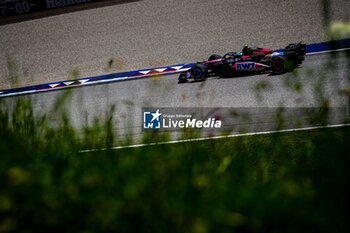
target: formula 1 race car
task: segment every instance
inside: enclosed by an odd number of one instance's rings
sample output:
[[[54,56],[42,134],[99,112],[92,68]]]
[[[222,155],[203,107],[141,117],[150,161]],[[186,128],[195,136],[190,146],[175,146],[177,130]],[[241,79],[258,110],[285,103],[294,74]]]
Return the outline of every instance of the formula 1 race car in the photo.
[[[282,74],[288,71],[291,71],[300,65],[304,59],[306,45],[301,43],[290,44],[281,51],[275,51],[265,48],[250,48],[246,45],[242,50],[242,52],[230,52],[224,55],[223,57],[219,55],[211,55],[207,61],[199,62],[195,64],[187,71],[180,74],[179,79],[179,83],[187,82],[191,80],[198,81],[202,81],[209,77],[217,76],[222,77],[230,77],[262,73]]]

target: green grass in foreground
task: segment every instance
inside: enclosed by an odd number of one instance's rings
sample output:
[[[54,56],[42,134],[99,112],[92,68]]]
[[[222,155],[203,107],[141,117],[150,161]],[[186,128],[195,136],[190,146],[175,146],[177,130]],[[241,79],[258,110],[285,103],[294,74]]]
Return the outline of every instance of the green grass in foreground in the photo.
[[[350,156],[350,128],[328,129],[313,131],[238,138],[146,147],[133,149],[114,150],[86,153],[79,153],[80,149],[108,145],[109,141],[101,141],[96,135],[110,135],[108,124],[101,133],[97,128],[86,128],[82,140],[76,140],[78,136],[64,116],[56,128],[48,127],[46,116],[34,117],[29,103],[21,100],[12,114],[0,110],[0,232],[177,232],[350,232],[347,221],[350,214]]]

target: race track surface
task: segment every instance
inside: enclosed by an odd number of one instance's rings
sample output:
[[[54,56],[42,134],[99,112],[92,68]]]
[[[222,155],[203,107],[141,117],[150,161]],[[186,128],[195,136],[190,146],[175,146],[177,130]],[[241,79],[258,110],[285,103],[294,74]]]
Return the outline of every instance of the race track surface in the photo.
[[[326,99],[330,107],[346,107],[349,100],[339,91],[349,85],[348,75],[349,69],[345,51],[332,54],[323,54],[307,56],[303,64],[292,73],[288,73],[281,75],[271,75],[265,74],[242,77],[220,79],[216,78],[208,78],[207,81],[182,84],[177,84],[177,75],[173,75],[144,79],[75,88],[68,90],[70,97],[66,107],[73,124],[78,128],[87,123],[91,123],[96,116],[104,118],[111,105],[116,105],[113,124],[115,132],[120,135],[130,133],[137,137],[141,132],[141,125],[142,107],[153,107],[157,108],[168,107],[187,107],[194,108],[198,107],[223,108],[246,108],[253,109],[257,118],[250,129],[243,129],[250,132],[255,130],[262,131],[273,130],[277,127],[272,113],[279,107],[291,108],[310,107],[322,107]],[[50,92],[28,95],[21,97],[14,97],[2,99],[9,105],[18,98],[30,98],[34,104],[34,109],[36,113],[52,112],[54,116],[57,110],[53,107],[55,102],[65,91],[54,91]],[[345,112],[341,112],[341,119],[335,119],[332,123],[342,123]],[[320,86],[324,95],[320,96],[318,91]],[[336,65],[331,69],[330,60]],[[235,122],[236,127],[241,123]]]
[[[145,0],[136,2],[81,11],[17,23],[0,26],[0,89],[66,80],[71,70],[78,70],[81,77],[125,70],[138,69],[189,62],[205,59],[212,53],[223,54],[228,51],[238,50],[245,44],[275,48],[280,48],[291,42],[297,42],[301,40],[307,43],[321,42],[327,39],[323,32],[324,19],[322,15],[322,1],[314,0],[305,1],[301,0],[269,0],[265,1],[241,0]],[[330,20],[349,20],[350,1],[344,0],[332,0],[329,11]]]
[[[229,51],[239,50],[244,43],[263,47],[280,48],[291,42],[303,41],[307,43],[321,42],[327,39],[323,31],[325,21],[322,15],[322,1],[315,0],[305,1],[300,0],[290,1],[216,0],[145,0],[136,2],[76,12],[0,26],[0,89],[65,80],[72,69],[79,70],[79,77],[83,77],[127,70],[153,67],[204,60],[212,53],[223,54]],[[254,109],[256,118],[245,131],[263,131],[276,129],[276,120],[272,118],[272,111],[281,106],[291,109],[295,107],[321,107],[325,102],[332,107],[347,107],[348,99],[339,92],[349,85],[348,76],[349,72],[348,61],[344,52],[338,52],[334,58],[329,54],[307,56],[302,66],[293,73],[275,76],[264,74],[245,77],[223,79],[211,78],[204,82],[177,85],[177,75],[75,88],[69,90],[71,97],[66,107],[73,125],[79,129],[85,124],[93,122],[94,117],[104,117],[112,104],[116,106],[113,123],[115,133],[119,135],[132,134],[136,139],[141,133],[141,121],[142,107],[207,107],[219,109],[240,107]],[[56,101],[65,91],[50,92],[3,99],[5,106],[9,106],[19,98],[28,98],[32,100],[36,114],[51,112],[54,117],[59,110],[54,108]],[[348,10],[350,2],[343,0],[333,0],[329,9],[330,20],[349,20]],[[340,118],[334,117],[333,124],[350,112],[342,111]],[[246,123],[238,121],[231,123],[239,126]],[[237,128],[232,128],[231,133],[237,132]],[[320,96],[320,88],[325,95]]]

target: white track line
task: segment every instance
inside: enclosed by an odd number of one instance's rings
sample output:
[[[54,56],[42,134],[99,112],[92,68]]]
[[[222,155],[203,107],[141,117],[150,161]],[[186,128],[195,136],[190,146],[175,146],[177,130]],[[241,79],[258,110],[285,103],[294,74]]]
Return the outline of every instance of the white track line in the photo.
[[[206,137],[182,140],[177,140],[161,142],[144,144],[137,144],[125,146],[120,146],[109,148],[108,149],[111,150],[116,150],[130,148],[136,148],[148,146],[149,146],[172,144],[201,141],[210,140],[223,139],[227,138],[242,137],[250,136],[263,135],[279,133],[295,132],[302,131],[306,131],[319,129],[332,128],[336,128],[350,126],[350,122],[346,124],[338,124],[334,125],[318,126],[301,128],[297,128],[280,130],[257,132],[239,134],[235,134],[223,136]],[[83,153],[100,151],[104,151],[108,148],[104,148],[100,149],[97,149],[83,150],[79,152]]]

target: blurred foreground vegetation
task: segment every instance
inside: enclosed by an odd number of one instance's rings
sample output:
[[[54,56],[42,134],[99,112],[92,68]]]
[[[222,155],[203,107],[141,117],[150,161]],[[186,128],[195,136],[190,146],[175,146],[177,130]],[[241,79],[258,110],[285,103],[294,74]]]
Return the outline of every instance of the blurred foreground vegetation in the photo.
[[[116,150],[108,150],[80,153],[83,149],[109,146],[111,136],[110,119],[101,127],[86,127],[82,137],[72,128],[64,113],[55,128],[48,125],[47,116],[34,116],[30,102],[20,99],[12,111],[0,110],[0,180],[1,184],[0,197],[0,232],[179,232],[350,232],[348,221],[350,214],[350,142],[350,127],[227,139],[154,146]],[[102,140],[96,135],[104,135],[110,140]]]

